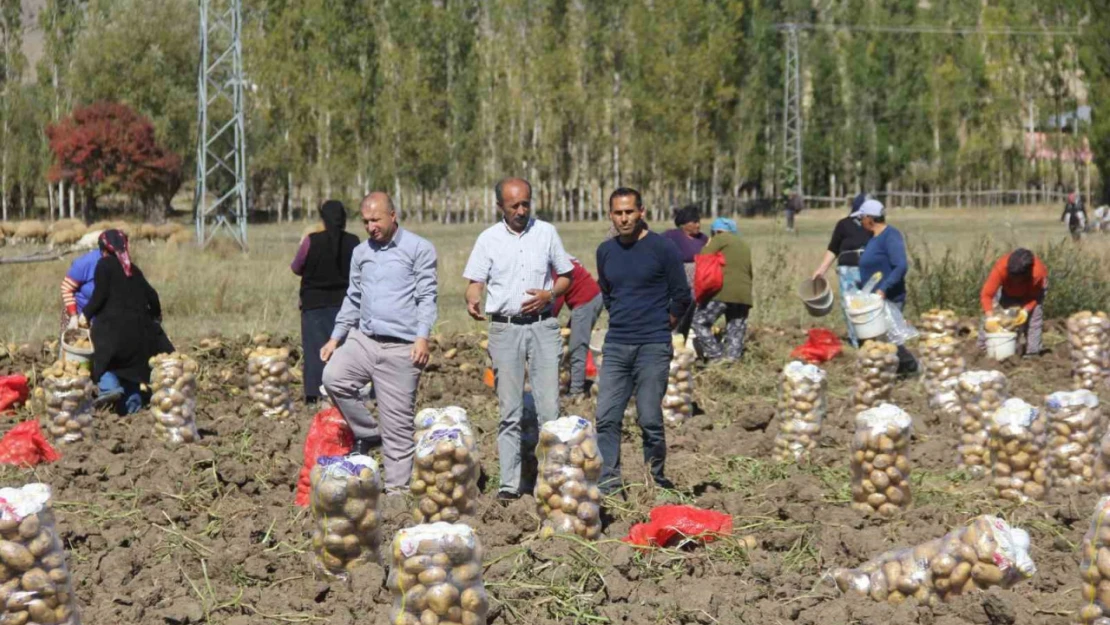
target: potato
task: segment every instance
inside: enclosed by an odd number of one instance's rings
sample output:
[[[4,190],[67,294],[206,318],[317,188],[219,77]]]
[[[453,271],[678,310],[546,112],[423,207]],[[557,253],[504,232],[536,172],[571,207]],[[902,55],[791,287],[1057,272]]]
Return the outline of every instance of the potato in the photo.
[[[198,368],[196,362],[186,354],[173,353],[156,355],[150,359],[152,396],[151,401],[151,413],[154,419],[155,436],[169,446],[174,446],[194,442],[200,438],[195,424],[196,404],[196,377],[194,373]]]
[[[53,443],[61,445],[90,440],[93,436],[92,403],[96,388],[91,379],[87,364],[79,364],[72,361],[59,361],[43,372],[42,385],[44,410],[41,419],[42,428],[53,438]]]
[[[989,446],[991,417],[1008,397],[1008,383],[1004,374],[996,371],[972,371],[961,374],[957,379],[956,389],[962,408],[959,421],[961,440],[957,450],[960,456],[960,467],[976,478],[986,476],[990,460]]]
[[[289,371],[289,350],[285,348],[272,348],[261,346],[248,352],[248,372],[252,377],[248,378],[248,397],[253,403],[251,409],[254,414],[275,419],[285,419],[291,415],[291,397],[290,384],[292,377]]]
[[[73,613],[73,597],[61,543],[56,539],[49,487],[43,484],[29,484],[20,488],[0,488],[0,498],[7,502],[0,519],[10,540],[0,540],[0,575],[3,579],[0,589],[0,623],[71,624],[70,617]]]
[[[379,497],[381,484],[376,462],[371,457],[355,455],[346,457],[321,457],[310,474],[311,489],[310,504],[313,515],[314,538],[312,544],[316,559],[316,568],[323,576],[338,579],[346,579],[349,572],[363,563],[379,561],[380,531]]]
[[[1067,321],[1068,337],[1072,367],[1073,389],[1078,390],[1082,389],[1096,391],[1104,386],[1107,373],[1110,368],[1110,320],[1104,312],[1092,313],[1088,310],[1073,314]]]
[[[600,513],[600,494],[596,482],[600,474],[600,459],[593,427],[588,420],[576,416],[568,416],[543,424],[537,454],[540,466],[534,493],[537,501],[537,510],[541,520],[541,536],[549,536],[555,533],[574,533],[588,540],[599,538],[601,532]]]
[[[1021,502],[1032,500],[1041,501],[1046,494],[1048,483],[1048,465],[1044,450],[1046,438],[1046,419],[1040,411],[1017,397],[1005,401],[992,417],[990,433],[990,452],[992,463],[993,484],[997,495],[1001,498]]]
[[[432,523],[401,529],[394,538],[392,570],[386,585],[395,597],[390,616],[391,623],[485,624],[488,604],[481,578],[482,569],[480,545],[469,526],[443,523]],[[408,585],[401,575],[415,574],[421,583]],[[453,564],[449,574],[446,567]]]
[[[950,412],[944,409],[952,398],[948,395],[949,389],[946,383],[959,377],[966,369],[966,362],[958,353],[959,342],[953,330],[938,333],[927,331],[921,349],[921,364],[926,395],[937,419],[942,419]],[[943,321],[937,320],[932,327],[941,327],[948,328],[946,317]],[[928,313],[922,317],[924,321]],[[953,314],[952,320],[956,321]]]
[[[799,462],[804,460],[816,445],[821,432],[822,421],[827,411],[825,395],[826,389],[826,374],[821,368],[794,360],[784,367],[781,376],[777,419],[781,425],[774,441],[774,460],[781,462]]]
[[[1095,507],[1089,526],[1080,546],[1080,551],[1082,559],[1079,570],[1082,583],[1082,599],[1085,604],[1078,613],[1076,622],[1085,625],[1101,625],[1105,618],[1110,618],[1110,532],[1106,532],[1110,518],[1110,496],[1102,496]]]
[[[877,512],[882,516],[891,516],[911,504],[909,447],[912,419],[904,411],[890,404],[882,404],[878,407],[860,412],[856,419],[856,428],[851,447],[851,457],[853,508],[868,513]],[[914,589],[905,594],[913,594]]]
[[[666,423],[674,425],[680,424],[694,414],[692,408],[694,400],[693,365],[697,358],[697,354],[691,342],[683,341],[680,335],[675,335],[672,342],[673,354],[670,365],[667,391],[663,400],[663,415]]]
[[[413,478],[410,483],[410,490],[415,496],[413,514],[414,520],[419,523],[442,521],[454,522],[463,514],[471,514],[475,511],[477,502],[472,493],[477,493],[477,482],[480,470],[475,437],[468,425],[432,425],[425,433],[416,446]]]
[[[1069,392],[1055,392],[1045,398],[1045,409],[1047,420],[1047,459],[1052,478],[1059,483],[1079,484],[1094,482],[1098,453],[1098,434],[1102,416],[1098,396],[1089,390],[1082,389]]]

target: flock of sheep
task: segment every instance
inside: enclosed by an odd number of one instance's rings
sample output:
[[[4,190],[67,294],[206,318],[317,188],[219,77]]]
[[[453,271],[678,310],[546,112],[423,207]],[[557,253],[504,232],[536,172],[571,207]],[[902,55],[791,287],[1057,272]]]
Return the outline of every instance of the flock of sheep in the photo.
[[[101,232],[108,229],[118,229],[124,232],[131,240],[162,241],[173,243],[185,243],[193,240],[193,231],[179,224],[173,223],[158,225],[144,223],[138,224],[120,221],[102,221],[86,226],[81,220],[71,219],[63,219],[49,223],[35,220],[8,222],[0,222],[0,246],[6,243],[17,244],[22,243],[47,244],[53,249],[74,247],[91,249],[97,245],[97,240]]]

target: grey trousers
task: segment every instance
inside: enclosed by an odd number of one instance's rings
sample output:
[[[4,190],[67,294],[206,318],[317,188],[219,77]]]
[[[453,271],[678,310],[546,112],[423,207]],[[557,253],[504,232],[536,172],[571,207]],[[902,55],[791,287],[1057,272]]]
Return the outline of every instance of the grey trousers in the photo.
[[[1043,298],[1037,302],[1034,309],[1029,315],[1025,324],[1017,329],[1019,334],[1025,334],[1026,340],[1024,354],[1035,355],[1041,353],[1043,347],[1042,342],[1044,316],[1043,309]],[[1006,308],[1022,306],[1026,303],[1001,296],[1001,289],[994,299],[997,307]],[[984,323],[981,319],[979,327],[977,346],[980,351],[987,349]]]
[[[557,319],[550,318],[530,325],[516,325],[505,323],[491,323],[489,329],[489,353],[492,360],[500,414],[498,437],[498,451],[500,467],[500,488],[502,492],[519,493],[521,486],[521,439],[525,375],[526,370],[530,380],[539,424],[558,418],[559,366],[562,348],[559,323]]]
[[[404,491],[411,477],[415,445],[413,440],[416,393],[422,370],[411,363],[411,343],[379,341],[353,329],[344,344],[334,354],[323,371],[323,383],[328,393],[351,428],[356,438],[364,438],[381,435],[385,485],[388,492]],[[381,424],[371,415],[359,395],[368,382],[373,382]]]
[[[589,351],[589,345],[593,329],[603,309],[603,299],[600,294],[585,304],[579,306],[572,310],[570,327],[571,331],[568,344],[568,351],[570,370],[570,379],[569,394],[575,394],[583,393],[585,389],[587,355]]]

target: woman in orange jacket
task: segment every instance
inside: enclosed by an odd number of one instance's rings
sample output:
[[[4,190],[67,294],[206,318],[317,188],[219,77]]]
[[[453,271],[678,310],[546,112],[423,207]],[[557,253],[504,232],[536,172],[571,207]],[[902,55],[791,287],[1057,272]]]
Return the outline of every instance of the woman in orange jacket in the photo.
[[[985,316],[990,316],[997,309],[1021,308],[1027,317],[1017,330],[1026,335],[1025,355],[1037,355],[1042,351],[1043,305],[1048,285],[1048,271],[1043,262],[1027,249],[1019,248],[997,260],[982,288],[980,295],[980,303]],[[978,343],[980,349],[985,349],[985,329],[981,324]]]

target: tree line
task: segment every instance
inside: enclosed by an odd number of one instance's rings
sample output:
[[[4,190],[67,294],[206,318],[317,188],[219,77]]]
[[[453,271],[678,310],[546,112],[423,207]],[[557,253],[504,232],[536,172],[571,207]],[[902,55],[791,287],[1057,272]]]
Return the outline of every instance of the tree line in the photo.
[[[369,189],[388,189],[411,218],[461,221],[489,219],[495,180],[509,174],[531,178],[542,210],[554,219],[600,218],[607,191],[619,185],[640,187],[657,218],[686,202],[700,202],[708,212],[733,211],[741,199],[778,197],[789,183],[782,167],[784,39],[777,25],[790,21],[822,25],[801,35],[805,168],[802,182],[808,194],[845,195],[861,190],[938,191],[1075,186],[1078,170],[1064,159],[1033,161],[1025,156],[1026,130],[1046,131],[1058,153],[1080,149],[1088,139],[1099,170],[1110,165],[1110,115],[1099,106],[1110,93],[1110,18],[1091,0],[930,0],[768,0],[243,0],[250,194],[253,208],[281,219],[311,211],[326,197],[353,201]],[[4,218],[53,208],[66,193],[48,178],[54,161],[46,129],[82,105],[117,100],[150,119],[160,143],[179,157],[187,194],[196,161],[197,0],[47,0],[35,24],[23,24],[19,0],[0,0],[0,193]],[[1076,30],[1076,37],[903,32],[914,26]],[[34,69],[21,51],[27,30],[41,29],[45,48]],[[1047,122],[1064,118],[1082,103],[1093,106],[1093,123],[1071,121],[1062,133]],[[1110,177],[1096,176],[1102,197],[1110,190]],[[123,208],[146,209],[137,199]]]

